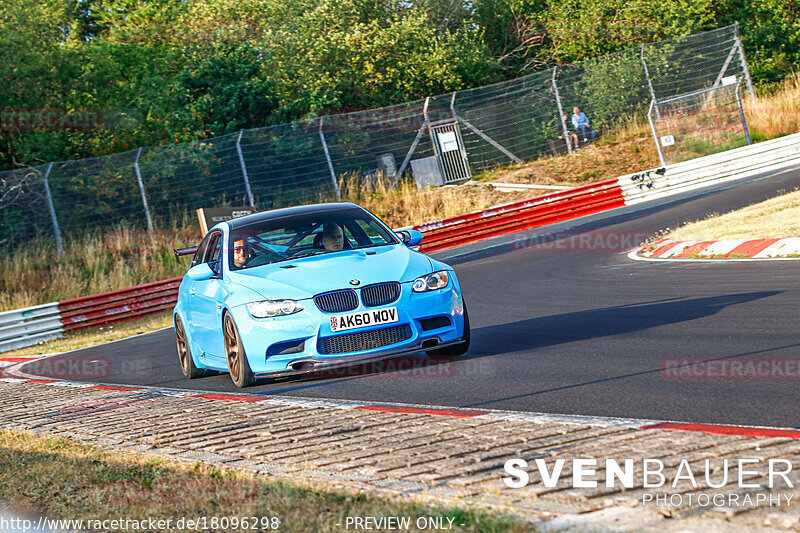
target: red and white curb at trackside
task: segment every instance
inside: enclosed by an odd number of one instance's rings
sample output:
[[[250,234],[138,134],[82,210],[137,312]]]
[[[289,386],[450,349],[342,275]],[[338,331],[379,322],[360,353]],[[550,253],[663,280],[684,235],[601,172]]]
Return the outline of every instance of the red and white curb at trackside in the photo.
[[[54,355],[61,355],[59,354],[49,354],[45,355],[23,356],[0,358],[0,369],[8,368],[17,365],[29,362],[35,360]]]
[[[123,392],[145,392],[154,396],[202,399],[221,402],[262,403],[298,408],[354,410],[396,414],[416,414],[463,419],[483,419],[524,422],[542,424],[550,423],[584,425],[600,427],[686,431],[710,434],[733,435],[749,438],[784,438],[800,440],[800,430],[788,428],[691,423],[642,419],[559,414],[534,413],[498,410],[404,404],[394,404],[334,399],[318,399],[301,397],[269,396],[253,394],[236,394],[130,385],[100,384],[52,379],[32,379],[9,377],[0,377],[0,382],[32,384],[36,385]]]
[[[743,260],[747,261],[758,260],[775,260],[800,259],[800,238],[784,238],[737,240],[674,241],[670,239],[662,239],[647,249],[640,248],[629,252],[630,259],[675,260],[694,261],[698,260],[715,261],[722,259],[729,261]]]

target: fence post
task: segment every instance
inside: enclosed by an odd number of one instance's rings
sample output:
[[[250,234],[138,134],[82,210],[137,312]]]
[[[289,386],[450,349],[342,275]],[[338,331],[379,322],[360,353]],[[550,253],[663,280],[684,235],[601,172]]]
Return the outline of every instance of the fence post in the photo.
[[[138,150],[134,165],[135,171],[137,178],[139,190],[144,208],[148,227],[148,231],[152,233],[154,229],[153,226],[151,215],[141,174],[139,164],[140,157],[142,150],[141,146]]]
[[[738,50],[738,44],[739,43],[735,42],[730,51],[723,65],[712,86],[718,85],[721,81],[734,55]]]
[[[741,100],[739,87],[741,86],[739,81],[735,90],[735,94],[739,111],[741,121],[744,129],[747,145],[751,145],[752,143],[751,137],[749,131],[749,129],[743,109]]]
[[[56,215],[52,197],[48,182],[48,178],[54,163],[50,162],[43,178],[43,181],[49,208],[51,218],[53,225],[60,257],[63,259],[65,255],[62,238]]]
[[[735,24],[735,40],[738,46],[739,54],[747,85],[750,96],[753,101],[756,99],[753,87],[752,80],[750,75],[748,66],[741,41],[739,31],[739,25],[738,20]]]
[[[655,101],[656,97],[652,83],[649,73],[649,69],[647,63],[645,59],[645,46],[642,42],[640,49],[640,53],[641,61],[643,65],[645,75],[648,85],[652,100]],[[660,121],[660,116],[658,108],[656,108],[656,114]]]
[[[255,207],[255,204],[245,163],[240,143],[244,130],[240,130],[236,145],[241,168],[243,177],[245,183],[247,196],[251,207]]]
[[[400,167],[396,172],[393,178],[392,187],[396,186],[399,180],[402,176],[422,137],[428,125],[427,110],[429,102],[429,97],[426,97],[423,107],[423,122],[418,130],[410,148],[405,157]]]
[[[649,89],[652,98],[654,101],[656,97],[650,75],[649,74],[649,69],[645,57],[645,45],[646,44],[642,43],[640,49],[640,55]]]
[[[319,126],[318,130],[327,164],[329,171],[336,195],[337,200],[341,200],[341,196],[338,182],[329,152],[323,128],[324,115],[319,117]]]
[[[650,125],[657,151],[662,168],[666,166],[660,143],[654,123],[653,124],[652,113],[656,101],[655,99],[651,101],[650,107],[648,111],[648,121]]]
[[[573,152],[573,147],[571,146],[570,133],[567,127],[566,122],[563,117],[564,114],[562,105],[556,80],[556,73],[557,67],[553,67],[552,82],[558,109],[558,117],[561,124],[569,154]]]

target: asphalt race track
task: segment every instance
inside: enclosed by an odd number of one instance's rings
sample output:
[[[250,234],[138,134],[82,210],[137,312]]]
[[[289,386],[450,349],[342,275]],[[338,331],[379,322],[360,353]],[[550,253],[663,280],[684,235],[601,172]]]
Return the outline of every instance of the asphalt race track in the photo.
[[[697,192],[695,196],[635,210],[627,207],[605,215],[572,222],[559,241],[527,238],[511,243],[511,237],[485,245],[437,254],[455,266],[468,304],[473,331],[471,352],[455,362],[418,356],[336,371],[322,377],[285,379],[244,390],[236,389],[226,374],[192,381],[185,380],[180,372],[172,329],[165,330],[56,357],[100,362],[104,371],[91,376],[69,375],[60,377],[116,383],[221,391],[569,414],[733,424],[797,427],[800,401],[797,363],[800,359],[800,261],[693,263],[632,261],[627,256],[628,245],[644,234],[743,206],[800,187],[800,166],[765,177]],[[686,361],[715,360],[717,369],[739,362],[768,369],[765,376],[725,379],[700,375],[659,370]],[[22,370],[47,373],[41,361]],[[781,376],[779,371],[794,368],[794,376]]]

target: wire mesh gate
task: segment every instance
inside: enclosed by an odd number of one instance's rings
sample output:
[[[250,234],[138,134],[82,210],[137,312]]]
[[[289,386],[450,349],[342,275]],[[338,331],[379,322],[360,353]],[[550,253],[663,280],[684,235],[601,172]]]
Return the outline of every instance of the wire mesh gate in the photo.
[[[459,128],[457,120],[453,119],[447,121],[429,124],[429,131],[444,183],[451,183],[471,179],[471,174],[467,155]]]
[[[752,144],[740,96],[741,81],[732,76],[717,86],[651,102],[648,118],[660,161],[663,166]]]

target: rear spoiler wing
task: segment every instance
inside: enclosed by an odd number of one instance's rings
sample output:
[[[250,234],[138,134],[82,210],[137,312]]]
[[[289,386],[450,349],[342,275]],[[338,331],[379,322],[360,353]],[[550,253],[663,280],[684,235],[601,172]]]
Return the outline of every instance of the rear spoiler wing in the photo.
[[[174,253],[176,257],[176,260],[179,260],[181,256],[188,255],[194,255],[199,247],[198,245],[193,247],[181,248],[174,248]]]

